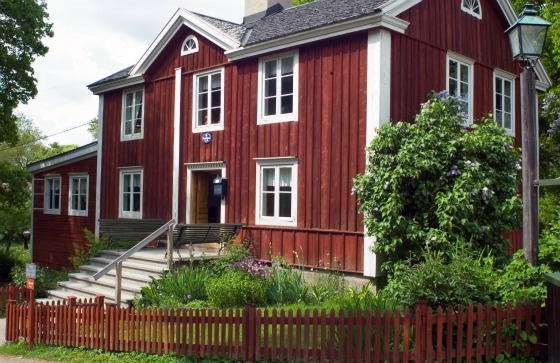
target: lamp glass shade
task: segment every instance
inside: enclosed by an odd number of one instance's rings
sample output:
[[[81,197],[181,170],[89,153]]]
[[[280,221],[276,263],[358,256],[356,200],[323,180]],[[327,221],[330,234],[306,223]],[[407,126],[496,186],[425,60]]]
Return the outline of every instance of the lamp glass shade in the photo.
[[[523,12],[517,22],[510,27],[506,32],[508,33],[513,59],[518,60],[532,60],[540,58],[543,52],[547,32],[548,28],[551,24],[538,16],[536,11],[531,4],[527,4]]]

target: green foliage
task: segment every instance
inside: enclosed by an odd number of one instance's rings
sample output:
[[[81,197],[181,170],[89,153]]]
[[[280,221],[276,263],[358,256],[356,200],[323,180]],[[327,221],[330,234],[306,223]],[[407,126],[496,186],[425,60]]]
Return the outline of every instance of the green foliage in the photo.
[[[47,297],[48,290],[56,289],[59,281],[64,281],[68,280],[68,275],[67,271],[57,271],[41,266],[37,266],[37,273],[35,281],[35,291],[36,297],[41,298]],[[24,265],[16,265],[12,270],[11,274],[13,283],[20,287],[26,287],[26,270]]]
[[[182,266],[176,270],[165,272],[159,280],[152,277],[152,281],[147,286],[142,288],[142,297],[135,299],[135,305],[139,307],[155,306],[160,307],[174,308],[182,306],[189,306],[190,302],[203,300],[207,299],[206,285],[211,275],[210,270],[204,266],[195,267],[191,266]]]
[[[44,56],[49,49],[42,42],[44,38],[53,36],[52,24],[48,23],[49,16],[46,10],[47,6],[44,1],[29,0],[1,0],[0,5],[0,34],[2,34],[0,60],[0,142],[6,141],[14,144],[18,140],[17,129],[17,118],[13,113],[19,103],[26,103],[37,94],[36,81],[32,64],[37,56]]]
[[[252,276],[245,272],[234,270],[230,270],[223,273],[221,276],[212,278],[208,281],[207,288],[208,298],[212,305],[218,308],[228,308],[241,307],[250,303],[260,305],[264,304],[266,300],[266,287],[267,283],[264,279]]]
[[[466,249],[458,250],[447,259],[441,251],[433,251],[428,248],[423,251],[422,256],[423,261],[406,265],[399,265],[388,285],[383,291],[384,296],[392,297],[397,305],[401,307],[413,307],[417,301],[424,300],[433,308],[441,307],[454,307],[480,303],[485,304],[493,301],[493,292],[492,287],[487,277],[492,275],[492,266],[486,263],[482,257],[477,258]]]
[[[209,266],[210,270],[218,277],[228,271],[231,265],[245,259],[253,257],[253,245],[250,237],[245,236],[239,244],[234,240],[230,239],[223,243],[224,246],[220,257],[210,261]]]
[[[267,299],[270,304],[286,304],[306,301],[309,290],[303,275],[303,267],[295,268],[287,264],[282,259],[278,259],[273,264],[271,268],[270,274],[267,280]]]
[[[381,311],[389,310],[394,311],[395,305],[391,297],[381,293],[375,295],[372,289],[372,285],[370,282],[363,286],[360,291],[350,287],[340,300],[340,307],[344,310],[350,310],[354,311],[361,310],[363,311],[370,310],[374,312],[378,309]]]
[[[309,3],[316,1],[314,0],[292,0],[292,6],[297,6]]]
[[[335,271],[328,271],[316,271],[314,277],[314,282],[311,286],[308,296],[310,303],[321,303],[337,297],[344,292],[345,282],[342,273]]]
[[[106,238],[102,237],[98,238],[95,234],[86,228],[83,230],[86,240],[85,244],[74,243],[74,254],[69,259],[72,265],[72,269],[75,271],[79,270],[80,266],[84,265],[88,263],[92,257],[100,256],[102,251],[107,248],[108,242]]]
[[[5,250],[0,250],[0,281],[6,281],[10,280],[10,275],[12,270],[16,265],[18,261],[16,255],[15,257],[13,253],[4,251]]]
[[[90,134],[92,138],[93,142],[94,141],[98,140],[98,116],[96,116],[91,120],[87,130]]]
[[[378,130],[377,136],[367,148],[367,164],[365,173],[354,178],[354,187],[368,233],[376,237],[375,252],[388,255],[384,268],[390,271],[402,261],[410,259],[413,264],[419,261],[424,247],[428,243],[432,251],[453,251],[457,243],[468,243],[477,251],[489,250],[500,264],[507,260],[505,248],[507,242],[503,236],[504,232],[518,226],[521,205],[517,190],[518,185],[519,151],[512,147],[512,139],[506,136],[503,129],[490,119],[484,119],[468,131],[462,126],[461,101],[443,92],[430,95],[429,101],[423,104],[414,124],[400,122],[396,124],[387,123]]]

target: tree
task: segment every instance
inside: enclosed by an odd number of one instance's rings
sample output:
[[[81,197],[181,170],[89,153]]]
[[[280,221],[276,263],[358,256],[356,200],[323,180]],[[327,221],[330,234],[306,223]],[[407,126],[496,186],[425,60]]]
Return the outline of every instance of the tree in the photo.
[[[47,6],[44,1],[28,0],[1,0],[0,5],[0,128],[0,142],[7,141],[14,145],[17,141],[17,116],[13,113],[19,103],[26,103],[37,94],[36,81],[32,64],[37,56],[44,56],[49,49],[41,41],[46,37],[53,37],[52,24],[48,22],[49,16],[46,10]]]
[[[87,130],[90,134],[92,136],[92,140],[94,141],[98,140],[98,116],[95,116],[90,122]]]
[[[40,131],[33,124],[31,120],[22,115],[18,115],[16,121],[19,143],[15,145],[11,145],[5,142],[0,144],[0,241],[5,242],[7,251],[12,242],[20,240],[27,243],[24,232],[30,228],[31,205],[31,176],[27,170],[27,166],[33,162],[63,153],[77,147],[76,145],[61,145],[55,142],[46,147],[40,141],[44,139]]]
[[[519,225],[520,199],[517,192],[520,166],[519,151],[512,147],[512,139],[506,136],[503,129],[492,120],[485,119],[478,125],[472,125],[469,131],[462,127],[461,101],[442,92],[430,96],[429,101],[423,104],[414,124],[400,122],[396,124],[387,123],[379,129],[377,136],[367,148],[368,163],[364,174],[355,177],[354,188],[369,234],[376,237],[374,252],[388,255],[385,267],[389,272],[398,264],[410,258],[413,262],[418,262],[424,248],[428,246],[434,251],[452,252],[458,244],[471,246],[474,251],[486,251],[493,254],[499,263],[503,263],[507,258],[506,248],[507,242],[502,233]]]

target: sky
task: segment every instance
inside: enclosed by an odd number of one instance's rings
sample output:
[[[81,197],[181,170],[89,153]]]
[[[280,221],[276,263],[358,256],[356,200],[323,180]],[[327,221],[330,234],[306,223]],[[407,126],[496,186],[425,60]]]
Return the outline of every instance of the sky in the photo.
[[[45,143],[73,144],[84,145],[92,141],[91,135],[87,131],[87,125],[83,126],[96,116],[98,111],[98,96],[93,95],[85,86],[134,64],[139,60],[179,7],[203,14],[239,23],[243,20],[244,0],[47,0],[48,11],[54,32],[54,37],[45,39],[44,43],[49,47],[49,52],[43,57],[38,58],[33,64],[38,88],[38,95],[26,105],[20,105],[16,111],[31,119],[45,136],[55,135],[46,139]]]

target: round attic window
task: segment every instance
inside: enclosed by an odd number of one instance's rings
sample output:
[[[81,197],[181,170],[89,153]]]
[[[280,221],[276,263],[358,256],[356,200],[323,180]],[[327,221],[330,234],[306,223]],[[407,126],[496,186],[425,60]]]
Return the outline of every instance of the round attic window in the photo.
[[[462,0],[462,2],[461,9],[471,15],[480,19],[482,18],[482,12],[480,2],[479,0]]]
[[[190,35],[185,40],[182,46],[181,53],[181,55],[185,55],[192,54],[198,52],[199,49],[197,37]]]

